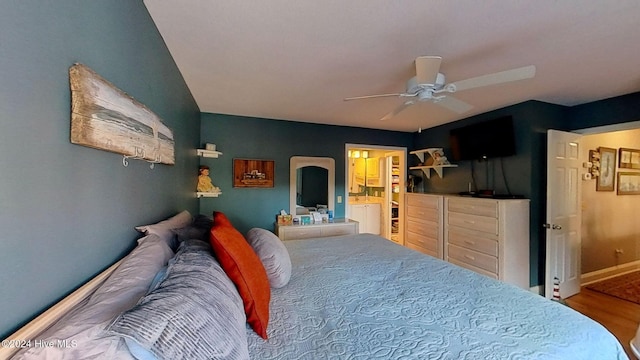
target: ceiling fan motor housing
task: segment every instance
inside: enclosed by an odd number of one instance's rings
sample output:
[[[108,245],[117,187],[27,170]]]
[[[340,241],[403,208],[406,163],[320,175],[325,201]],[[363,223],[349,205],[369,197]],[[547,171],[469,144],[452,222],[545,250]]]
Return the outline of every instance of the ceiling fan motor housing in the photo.
[[[416,76],[409,79],[406,84],[406,92],[412,94],[416,94],[422,90],[427,89],[438,91],[444,88],[445,81],[445,77],[443,73],[438,73],[435,80],[435,84],[419,84]]]

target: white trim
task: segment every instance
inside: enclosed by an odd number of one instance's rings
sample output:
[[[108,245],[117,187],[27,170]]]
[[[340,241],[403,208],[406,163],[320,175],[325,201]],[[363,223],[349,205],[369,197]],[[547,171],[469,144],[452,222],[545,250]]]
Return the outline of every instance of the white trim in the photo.
[[[571,131],[573,132],[585,135],[619,131],[627,130],[631,130],[640,128],[640,121],[632,121],[634,122],[629,122],[612,124],[608,125],[600,126],[589,128],[575,130]]]
[[[631,262],[595,271],[587,273],[581,275],[581,286],[588,285],[595,282],[606,279],[623,274],[635,271],[640,269],[640,259],[635,261]]]
[[[530,287],[529,291],[536,294],[543,296],[544,296],[544,286],[542,285],[536,285],[538,286]]]
[[[630,347],[634,355],[637,359],[640,359],[640,349],[636,348],[636,345],[634,344],[635,340],[635,338],[630,341]]]
[[[48,328],[90,294],[103,283],[114,270],[118,267],[122,260],[120,260],[108,268],[75,291],[57,303],[34,319],[5,339],[3,340],[25,341],[32,340]],[[6,347],[2,346],[0,349],[0,359],[7,359],[20,350],[18,347]]]

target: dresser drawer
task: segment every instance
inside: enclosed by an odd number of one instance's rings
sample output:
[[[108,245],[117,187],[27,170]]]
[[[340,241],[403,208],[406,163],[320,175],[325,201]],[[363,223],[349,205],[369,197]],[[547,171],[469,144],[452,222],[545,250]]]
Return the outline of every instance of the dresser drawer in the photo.
[[[450,226],[456,226],[479,232],[482,232],[490,234],[498,235],[498,219],[488,217],[465,214],[461,213],[449,212],[448,215],[448,220],[447,224]]]
[[[430,250],[418,245],[413,244],[413,243],[408,242],[404,245],[408,248],[422,253],[433,257],[440,258],[437,251],[433,250]]]
[[[498,242],[497,238],[484,237],[471,234],[465,232],[451,227],[448,231],[447,236],[448,243],[456,245],[465,248],[473,250],[489,255],[497,257],[498,255]]]
[[[439,234],[439,229],[437,223],[429,222],[425,222],[415,221],[412,219],[408,219],[406,224],[407,228],[407,231],[413,233],[428,236],[437,239]]]
[[[409,194],[407,197],[407,206],[414,206],[433,209],[439,209],[439,204],[441,197],[437,196],[413,195]]]
[[[436,254],[438,253],[438,239],[433,237],[423,235],[410,232],[408,232],[405,240],[407,244],[411,244],[431,251]],[[438,255],[433,255],[436,256]]]
[[[498,216],[498,204],[496,201],[475,199],[470,199],[448,198],[448,211],[452,212],[468,214],[497,218]]]
[[[322,237],[338,236],[356,234],[356,227],[354,226],[331,226],[326,228],[322,228]]]
[[[281,237],[283,240],[302,239],[318,237],[322,237],[322,229],[318,227],[312,227],[306,228],[302,225],[299,227],[289,227],[284,230]]]
[[[490,272],[498,275],[498,262],[496,257],[488,255],[451,244],[448,244],[448,257],[456,260]]]
[[[461,261],[457,261],[456,259],[450,258],[449,257],[448,262],[467,269],[481,274],[494,279],[498,280],[499,278],[496,273],[490,272]]]
[[[416,219],[420,220],[424,220],[438,222],[440,215],[440,210],[436,209],[422,207],[409,205],[407,207],[407,217]]]

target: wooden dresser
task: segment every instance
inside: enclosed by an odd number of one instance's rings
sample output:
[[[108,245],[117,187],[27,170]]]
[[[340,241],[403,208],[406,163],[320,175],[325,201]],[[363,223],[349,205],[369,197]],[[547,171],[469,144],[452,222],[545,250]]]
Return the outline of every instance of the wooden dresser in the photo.
[[[303,239],[334,236],[358,234],[359,222],[349,219],[334,219],[334,221],[330,223],[326,223],[305,225],[275,225],[276,235],[283,241],[288,240]]]
[[[405,229],[405,246],[420,252],[442,259],[444,250],[443,243],[443,196],[435,195],[412,193],[406,194]]]
[[[427,194],[414,194],[407,194],[406,203],[406,223],[405,232],[406,246],[490,277],[510,283],[526,289],[530,288],[529,267],[529,199],[515,199],[503,200]]]

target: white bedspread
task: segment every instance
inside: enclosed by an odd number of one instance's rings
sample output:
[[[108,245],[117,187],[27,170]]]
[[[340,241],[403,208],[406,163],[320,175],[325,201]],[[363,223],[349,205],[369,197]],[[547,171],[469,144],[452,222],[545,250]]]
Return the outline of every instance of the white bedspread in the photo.
[[[271,314],[267,342],[248,329],[250,355],[255,359],[540,359],[570,360],[575,359],[628,359],[615,337],[599,324],[567,307],[516,287],[496,281],[437,259],[417,253],[376,236],[360,235],[285,242],[293,263],[293,272],[289,285],[272,291]]]

